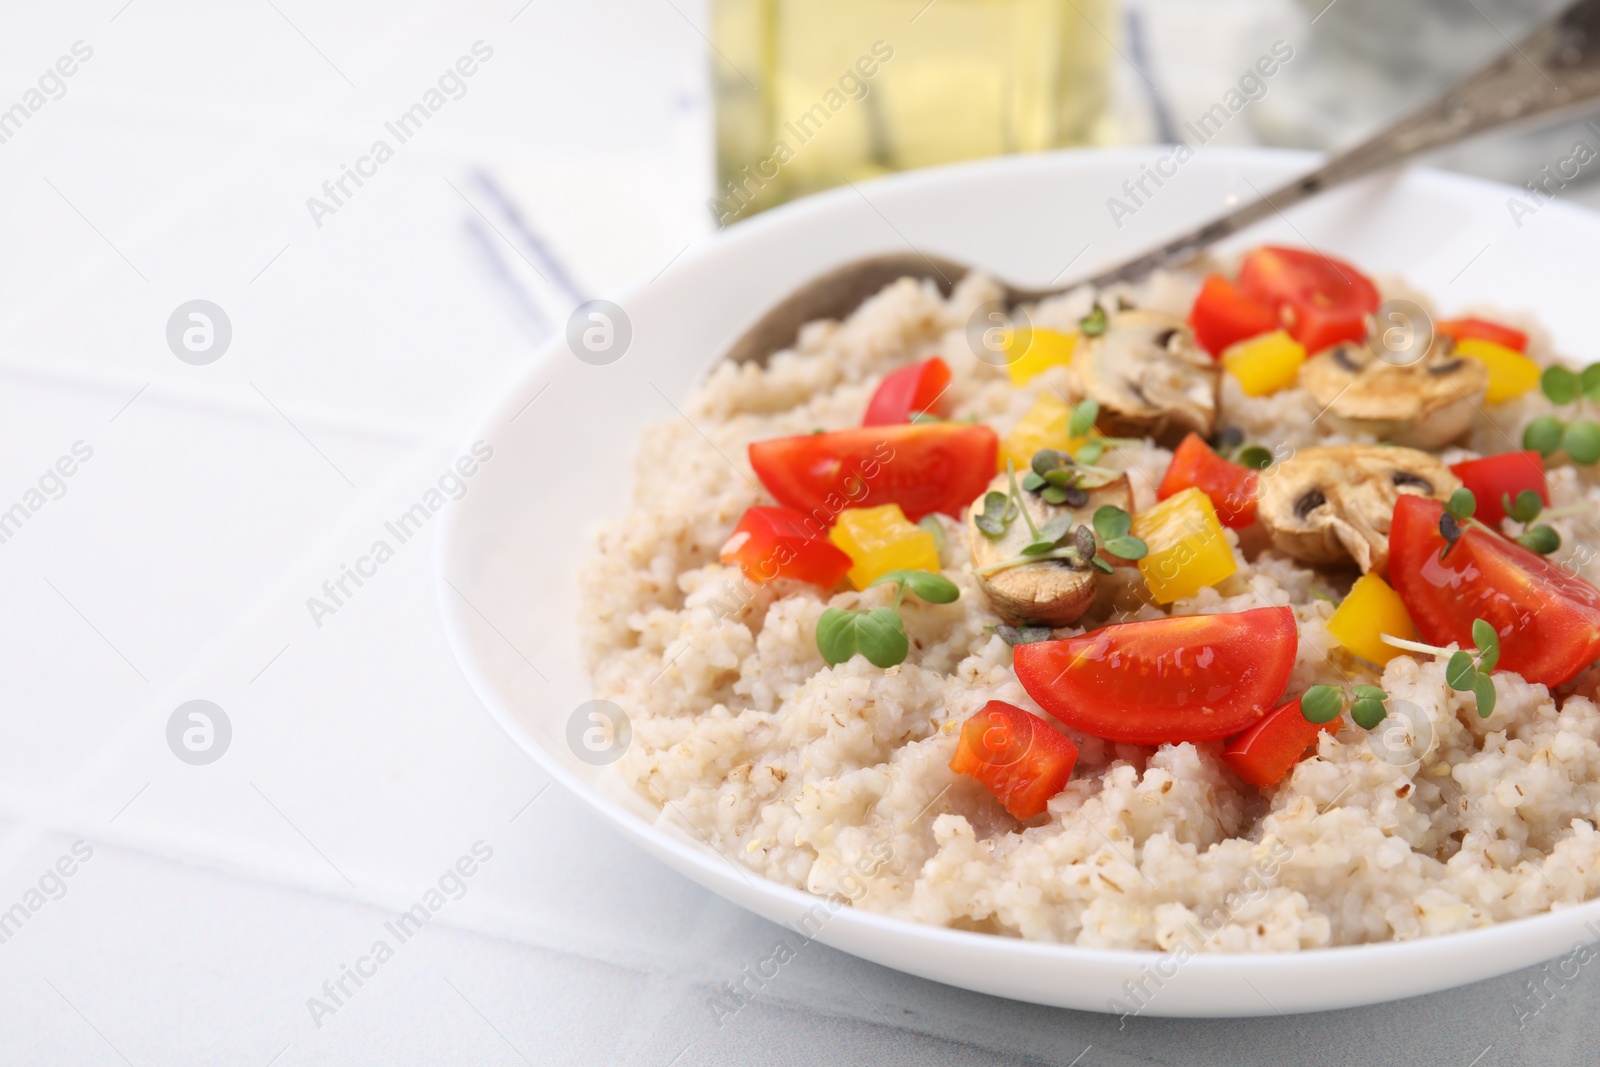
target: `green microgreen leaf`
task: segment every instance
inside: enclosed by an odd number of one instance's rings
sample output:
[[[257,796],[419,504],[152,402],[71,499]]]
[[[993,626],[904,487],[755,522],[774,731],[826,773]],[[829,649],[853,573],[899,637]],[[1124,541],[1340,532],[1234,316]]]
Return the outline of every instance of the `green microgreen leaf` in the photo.
[[[1259,471],[1265,470],[1271,466],[1274,460],[1272,452],[1263,446],[1257,445],[1250,445],[1240,450],[1237,457],[1237,462],[1248,468]]]
[[[1475,697],[1478,714],[1483,718],[1487,718],[1493,712],[1496,702],[1496,695],[1491,676],[1479,673],[1476,677],[1471,688]]]
[[[1094,566],[1105,573],[1109,574],[1113,573],[1114,569],[1110,563],[1099,556],[1095,556],[1092,561]]]
[[[1102,457],[1106,445],[1104,441],[1097,439],[1092,439],[1085,442],[1079,449],[1076,457],[1079,462],[1092,465]]]
[[[1098,336],[1106,331],[1108,323],[1107,313],[1101,305],[1096,303],[1091,312],[1080,320],[1079,327],[1081,333],[1087,337]]]
[[[1072,465],[1075,460],[1067,453],[1059,450],[1046,448],[1039,450],[1032,456],[1030,464],[1031,470],[1047,480],[1051,473]]]
[[[1553,415],[1543,415],[1532,420],[1525,429],[1523,435],[1523,447],[1537,451],[1543,456],[1547,457],[1558,451],[1561,447],[1566,425]]]
[[[1131,516],[1124,510],[1113,505],[1106,505],[1096,510],[1092,520],[1095,532],[1103,542],[1128,535],[1131,528]]]
[[[1097,545],[1095,536],[1092,530],[1087,526],[1079,524],[1074,531],[1074,545],[1079,558],[1086,561],[1096,558]]]
[[[1370,685],[1358,684],[1351,687],[1351,691],[1354,696],[1361,699],[1374,699],[1382,701],[1387,700],[1387,693],[1379,687]]]
[[[974,518],[974,523],[987,537],[996,538],[1004,535],[1009,524],[1015,517],[1012,499],[1008,495],[997,491],[989,491],[983,499],[981,514]]]
[[[1041,498],[1047,503],[1058,506],[1066,504],[1067,500],[1067,489],[1058,486],[1048,485],[1040,491]]]
[[[934,538],[936,552],[942,554],[946,546],[946,534],[943,524],[936,514],[928,514],[917,521],[917,526],[930,534]]]
[[[1446,663],[1446,681],[1451,688],[1458,691],[1466,691],[1471,688],[1478,673],[1476,665],[1471,654],[1463,650],[1454,652]]]
[[[1107,539],[1104,543],[1107,551],[1124,560],[1136,560],[1144,558],[1148,553],[1148,544],[1141,539],[1130,536],[1119,537]]]
[[[1579,376],[1565,366],[1549,366],[1541,373],[1540,386],[1545,395],[1555,404],[1567,404],[1576,399],[1582,384]]]
[[[995,627],[995,632],[1008,645],[1014,647],[1018,645],[1035,643],[1051,640],[1054,632],[1048,627],[1024,627],[1018,628],[1002,624]]]
[[[1512,501],[1508,493],[1502,493],[1502,508],[1508,515],[1519,522],[1526,524],[1537,518],[1543,508],[1543,501],[1536,491],[1529,489],[1520,491],[1516,499]]]
[[[817,624],[816,638],[819,651],[830,666],[846,662],[858,652],[876,667],[887,668],[902,663],[909,650],[909,642],[900,616],[893,608],[885,606],[866,610],[851,610],[831,608],[824,611]]]
[[[1037,492],[1043,488],[1048,484],[1043,477],[1031,470],[1024,474],[1020,484],[1023,490]]]
[[[1072,524],[1072,516],[1068,514],[1059,514],[1047,521],[1040,531],[1040,540],[1049,542],[1053,545],[1061,543],[1071,532]]]
[[[1600,363],[1592,363],[1584,368],[1580,373],[1579,378],[1580,387],[1585,397],[1592,401],[1600,401]]]
[[[928,603],[944,604],[955,601],[959,596],[959,587],[943,575],[928,571],[900,569],[887,572],[869,584],[869,587],[892,583],[901,585]]]
[[[1337,688],[1327,685],[1314,685],[1306,690],[1300,700],[1302,716],[1309,722],[1321,724],[1331,721],[1341,713],[1343,704],[1342,696]]]
[[[1070,436],[1076,438],[1087,436],[1094,427],[1098,417],[1100,409],[1097,401],[1091,398],[1083,401],[1074,407],[1070,415],[1068,428]]]
[[[1516,538],[1517,542],[1530,550],[1542,555],[1548,555],[1560,548],[1561,542],[1559,534],[1548,524],[1538,524]]]
[[[1581,465],[1588,465],[1600,460],[1600,426],[1587,418],[1570,423],[1563,432],[1562,447],[1575,462]]]
[[[1493,625],[1481,618],[1474,620],[1471,631],[1474,643],[1478,651],[1478,669],[1485,673],[1492,672],[1497,664],[1500,652],[1499,636]]]
[[[1375,729],[1387,716],[1387,710],[1383,700],[1370,698],[1361,698],[1353,702],[1351,708],[1351,716],[1356,725],[1363,729],[1370,730]]]
[[[1454,491],[1448,501],[1445,509],[1457,520],[1464,520],[1471,517],[1475,513],[1476,505],[1475,496],[1471,490],[1464,488]]]

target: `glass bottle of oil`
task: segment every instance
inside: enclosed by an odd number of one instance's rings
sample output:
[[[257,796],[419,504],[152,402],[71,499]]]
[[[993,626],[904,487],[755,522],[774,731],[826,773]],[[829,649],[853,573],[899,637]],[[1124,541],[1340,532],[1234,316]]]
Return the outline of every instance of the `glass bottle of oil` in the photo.
[[[721,226],[798,195],[894,171],[990,155],[1098,143],[1108,140],[1109,35],[1115,33],[1115,0],[712,0],[719,189],[708,206]]]

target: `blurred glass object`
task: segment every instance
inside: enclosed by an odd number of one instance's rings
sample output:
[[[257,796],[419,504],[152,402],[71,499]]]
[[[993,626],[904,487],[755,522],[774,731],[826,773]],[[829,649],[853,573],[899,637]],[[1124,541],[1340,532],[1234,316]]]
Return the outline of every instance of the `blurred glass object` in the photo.
[[[1257,133],[1267,143],[1333,150],[1347,147],[1430,98],[1499,54],[1543,20],[1568,5],[1568,0],[1337,0],[1295,0],[1311,24],[1295,40],[1302,56],[1289,76],[1289,90],[1265,101],[1252,118]],[[1572,123],[1491,135],[1435,155],[1431,163],[1520,184],[1534,164],[1571,141]]]
[[[718,188],[708,207],[720,226],[799,195],[899,170],[998,154],[1102,143],[1110,138],[1109,70],[1116,27],[1116,0],[712,0]]]

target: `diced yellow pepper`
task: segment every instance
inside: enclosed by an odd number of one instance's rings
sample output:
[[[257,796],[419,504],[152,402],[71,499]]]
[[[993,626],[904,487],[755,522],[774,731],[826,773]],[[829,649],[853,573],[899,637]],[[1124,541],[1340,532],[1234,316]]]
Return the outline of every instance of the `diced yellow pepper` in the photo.
[[[1025,472],[1029,467],[1035,453],[1042,449],[1054,449],[1075,453],[1088,438],[1072,438],[1069,431],[1072,408],[1053,393],[1048,392],[1039,396],[1031,408],[1002,440],[998,456],[998,470],[1005,471],[1008,458],[1014,463],[1017,470]]]
[[[1342,645],[1357,656],[1381,666],[1404,651],[1382,641],[1379,635],[1386,633],[1394,637],[1416,641],[1418,634],[1398,594],[1379,576],[1369,573],[1359,578],[1327,623],[1328,632]]]
[[[1016,330],[1007,330],[1005,336],[1005,348],[1008,372],[1013,385],[1022,386],[1050,367],[1067,365],[1071,361],[1078,339],[1077,333],[1068,334],[1042,327],[1030,327]]]
[[[1167,604],[1194,594],[1204,587],[1214,585],[1236,572],[1237,564],[1211,501],[1201,489],[1191,487],[1132,517],[1131,533],[1146,542],[1148,553],[1138,564],[1156,603]]]
[[[1239,342],[1224,351],[1222,361],[1225,369],[1237,379],[1246,395],[1253,397],[1268,395],[1293,385],[1306,355],[1305,348],[1282,329]]]
[[[887,572],[901,569],[937,572],[942,568],[936,542],[930,532],[910,522],[898,504],[887,504],[879,507],[843,510],[829,533],[830,541],[850,557],[853,565],[846,575],[857,590],[863,589]]]
[[[1497,403],[1523,395],[1539,384],[1542,369],[1538,363],[1513,349],[1482,339],[1468,337],[1457,341],[1453,349],[1456,354],[1476,359],[1485,364],[1489,372],[1489,382],[1486,399],[1491,403]]]

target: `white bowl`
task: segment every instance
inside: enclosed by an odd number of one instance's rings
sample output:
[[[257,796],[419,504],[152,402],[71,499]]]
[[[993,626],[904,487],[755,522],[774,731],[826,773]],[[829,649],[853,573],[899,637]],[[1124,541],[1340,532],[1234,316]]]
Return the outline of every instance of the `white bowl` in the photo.
[[[653,825],[650,808],[596,789],[597,769],[578,759],[567,740],[569,718],[592,695],[577,654],[575,573],[598,520],[625,512],[638,433],[646,423],[676,418],[683,397],[744,326],[793,288],[826,269],[861,255],[913,247],[980,266],[1018,284],[1043,285],[1119,260],[1313,164],[1305,154],[1217,148],[1201,150],[1117,228],[1107,205],[1164,150],[1075,152],[988,161],[897,176],[809,198],[732,227],[651,280],[614,295],[632,324],[632,343],[619,361],[599,367],[576,359],[563,336],[549,343],[473,434],[495,450],[443,524],[436,558],[437,588],[448,638],[466,676],[493,716],[544,770],[649,853],[711,890],[775,922],[793,923],[820,899],[767,881],[693,840]],[[1523,968],[1595,939],[1584,923],[1600,921],[1600,901],[1480,930],[1405,942],[1277,954],[1202,955],[1179,966],[1162,954],[1039,943],[914,924],[844,907],[821,926],[819,941],[881,964],[967,989],[1044,1004],[1103,1011],[1131,980],[1154,992],[1147,1015],[1242,1016],[1334,1009],[1427,993]],[[1600,242],[1600,216],[1550,203],[1516,225],[1508,205],[1516,189],[1416,169],[1331,193],[1235,240],[1235,248],[1271,239],[1344,255],[1374,274],[1399,274],[1432,295],[1445,314],[1484,304],[1537,312],[1563,352],[1586,362],[1600,355],[1600,305],[1589,292],[1588,255]]]

